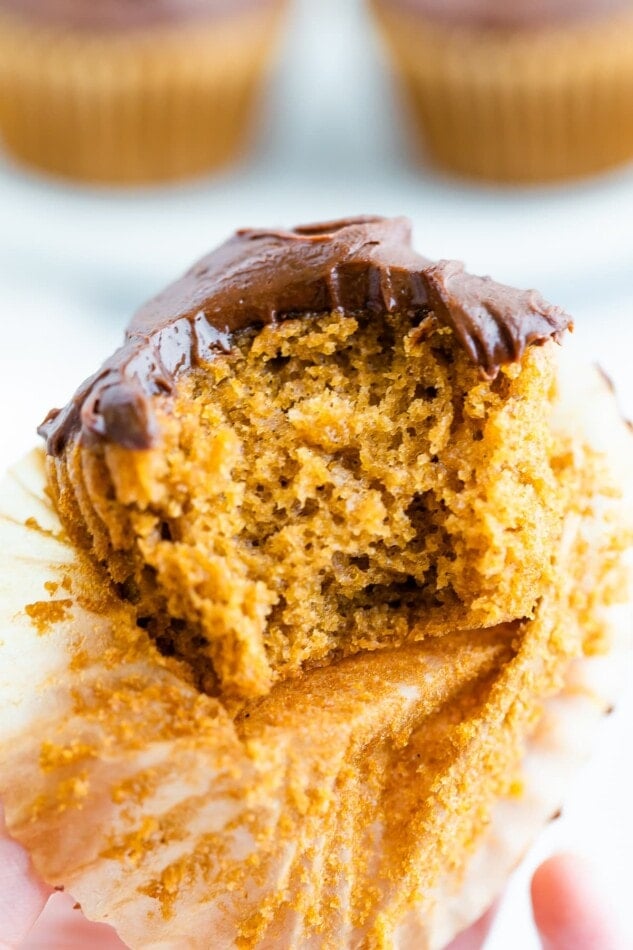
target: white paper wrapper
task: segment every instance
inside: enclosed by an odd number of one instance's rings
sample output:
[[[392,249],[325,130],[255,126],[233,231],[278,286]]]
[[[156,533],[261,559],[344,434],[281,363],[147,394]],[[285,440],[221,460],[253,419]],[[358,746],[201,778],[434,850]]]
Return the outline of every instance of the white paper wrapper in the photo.
[[[558,579],[530,623],[456,634],[399,649],[358,656],[280,685],[233,720],[220,701],[198,694],[177,662],[161,657],[99,572],[69,546],[45,493],[42,454],[36,450],[11,472],[0,487],[0,790],[12,834],[27,847],[42,877],[71,891],[89,918],[111,923],[133,948],[440,948],[486,908],[539,829],[560,806],[568,775],[587,751],[593,731],[612,698],[630,628],[629,606],[604,606],[604,561],[612,557],[614,585],[622,556],[611,548],[623,525],[633,526],[629,495],[633,481],[633,443],[601,376],[585,370],[570,376],[555,424],[576,452],[590,444],[608,471],[608,488],[570,511],[557,561]],[[573,659],[587,633],[568,618],[578,615],[612,643],[608,654]]]

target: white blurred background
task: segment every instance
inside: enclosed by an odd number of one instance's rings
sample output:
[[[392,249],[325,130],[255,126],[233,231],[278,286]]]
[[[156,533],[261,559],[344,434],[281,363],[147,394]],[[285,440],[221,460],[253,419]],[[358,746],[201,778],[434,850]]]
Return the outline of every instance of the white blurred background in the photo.
[[[4,468],[36,442],[35,427],[51,406],[64,404],[75,388],[119,342],[128,317],[141,302],[239,226],[287,225],[360,213],[405,214],[413,218],[416,245],[426,256],[462,258],[471,270],[520,286],[535,286],[551,301],[564,305],[576,318],[573,348],[602,365],[616,383],[624,411],[633,418],[633,167],[585,183],[541,189],[503,190],[470,186],[409,163],[405,125],[380,54],[379,45],[359,0],[297,0],[284,43],[282,59],[262,120],[255,152],[239,169],[191,186],[135,192],[81,189],[32,175],[0,157],[0,468]],[[633,734],[633,699],[629,694],[604,726],[596,754],[572,786],[562,819],[549,827],[513,880],[487,950],[536,950],[527,897],[528,873],[543,856],[560,848],[587,854],[597,862],[602,877],[631,923],[629,854],[633,851],[633,768],[630,751]]]

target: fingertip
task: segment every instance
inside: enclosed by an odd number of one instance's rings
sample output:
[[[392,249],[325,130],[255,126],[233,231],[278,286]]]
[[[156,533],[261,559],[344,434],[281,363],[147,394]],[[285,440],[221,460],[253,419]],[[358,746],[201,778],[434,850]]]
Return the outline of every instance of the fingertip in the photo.
[[[127,945],[120,940],[113,929],[108,925],[90,922],[84,916],[79,906],[69,894],[58,893],[53,895],[29,936],[24,943],[23,950],[42,950],[42,948],[73,948],[86,950],[127,950]]]
[[[497,900],[468,930],[458,935],[445,950],[477,950],[483,946],[497,914],[499,906],[500,900]]]
[[[4,943],[0,942],[0,950],[17,946],[26,936],[41,913],[51,892],[51,888],[44,884],[35,873],[28,855],[18,843],[9,837],[5,829],[3,812],[0,807],[0,920],[2,924],[2,939]]]
[[[623,950],[625,944],[618,930],[616,920],[607,895],[602,893],[602,889],[591,866],[585,859],[573,854],[560,854],[546,860],[534,874],[531,887],[534,918],[545,950],[594,950],[599,947],[603,950]]]

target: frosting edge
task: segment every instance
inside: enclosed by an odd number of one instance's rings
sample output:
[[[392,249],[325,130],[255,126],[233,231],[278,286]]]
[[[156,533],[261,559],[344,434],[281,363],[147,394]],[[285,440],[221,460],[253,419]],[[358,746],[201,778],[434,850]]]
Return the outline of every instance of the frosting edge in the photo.
[[[403,309],[420,311],[421,317],[432,314],[451,329],[484,378],[493,379],[503,365],[520,360],[527,347],[559,339],[573,324],[563,309],[549,305],[534,291],[522,291],[468,274],[458,261],[432,262],[413,251],[410,222],[405,218],[384,218],[367,216],[281,230],[242,230],[198,262],[187,273],[140,308],[128,328],[124,344],[103,365],[99,371],[83,383],[65,408],[51,411],[38,429],[50,455],[60,456],[71,439],[108,441],[130,449],[148,449],[156,444],[158,433],[151,400],[161,394],[170,395],[180,375],[231,350],[233,335],[241,330],[331,311],[388,313]]]

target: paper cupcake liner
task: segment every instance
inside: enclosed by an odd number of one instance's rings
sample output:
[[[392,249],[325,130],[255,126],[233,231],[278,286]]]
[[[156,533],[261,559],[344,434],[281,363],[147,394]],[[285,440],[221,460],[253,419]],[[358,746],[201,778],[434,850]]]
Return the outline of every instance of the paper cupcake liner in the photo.
[[[486,907],[537,831],[561,804],[563,788],[600,717],[613,699],[612,676],[620,671],[630,627],[630,606],[609,606],[603,586],[605,557],[616,552],[624,525],[633,526],[630,505],[633,465],[632,441],[601,378],[583,368],[572,380],[554,430],[599,454],[608,446],[609,485],[569,517],[558,557],[559,577],[517,649],[517,625],[510,624],[353,657],[279,685],[233,718],[219,700],[198,693],[176,661],[159,655],[124,603],[65,537],[45,491],[43,452],[36,451],[11,472],[0,488],[0,792],[11,833],[27,847],[43,879],[72,893],[90,919],[111,923],[132,948],[289,948],[316,950],[359,947],[438,950]],[[587,645],[586,616],[594,622],[610,652],[573,660]],[[569,605],[578,610],[578,623],[570,623]]]
[[[410,106],[411,119],[423,150],[435,163],[458,175],[502,182],[536,182],[585,176],[633,160],[633,19],[631,14],[588,23],[528,30],[488,30],[446,25],[398,9],[394,0],[370,0],[387,43],[395,72]]]
[[[222,166],[237,158],[248,142],[262,81],[272,56],[283,5],[281,1],[254,5],[251,10],[201,24],[134,33],[98,35],[33,26],[0,13],[0,134],[7,150],[22,162],[56,175],[94,182],[130,184],[193,177]]]

